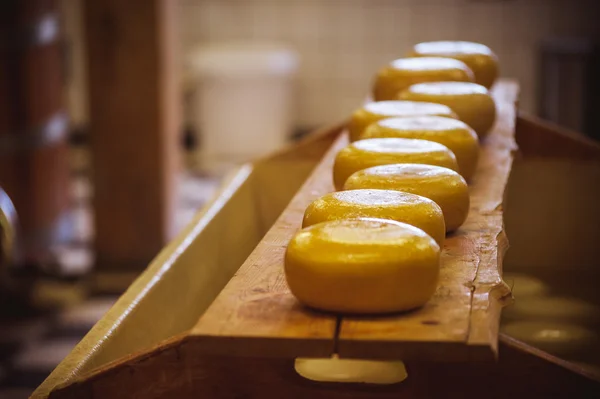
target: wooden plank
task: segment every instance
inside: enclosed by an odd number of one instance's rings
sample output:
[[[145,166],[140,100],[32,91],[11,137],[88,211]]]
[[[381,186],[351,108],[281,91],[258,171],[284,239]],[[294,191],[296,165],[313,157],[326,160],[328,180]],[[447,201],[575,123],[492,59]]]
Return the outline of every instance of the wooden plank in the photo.
[[[339,355],[343,357],[374,358],[390,358],[449,361],[477,358],[490,358],[497,353],[497,338],[501,304],[500,300],[511,293],[500,277],[501,259],[508,242],[503,231],[502,210],[504,192],[511,166],[513,153],[516,149],[514,138],[515,105],[518,93],[518,85],[507,80],[496,85],[493,93],[498,106],[498,116],[496,125],[482,144],[478,167],[470,188],[471,205],[469,215],[464,225],[455,233],[447,238],[444,247],[438,288],[432,299],[422,308],[415,311],[390,317],[368,318],[344,317],[341,322],[337,346]]]
[[[407,364],[408,378],[400,384],[379,385],[315,382],[304,379],[294,371],[293,359],[255,358],[228,356],[200,356],[187,348],[186,337],[176,337],[143,353],[135,354],[57,387],[48,393],[35,393],[31,398],[40,399],[48,397],[53,399],[134,398],[245,398],[378,399],[404,398],[408,399],[427,398],[474,398],[485,392],[485,397],[503,399],[557,398],[597,398],[600,391],[600,377],[572,364],[530,347],[509,337],[500,336],[500,361],[480,363],[474,362],[453,363],[439,362]]]
[[[533,157],[556,158],[583,160],[600,160],[600,143],[582,134],[530,115],[519,113],[516,126],[516,139],[521,153],[526,157]]]
[[[169,240],[174,232],[174,220],[173,216],[175,175],[178,153],[178,104],[176,63],[173,51],[175,40],[176,2],[168,0],[133,1],[108,0],[104,1],[86,0],[84,4],[84,23],[86,40],[89,95],[89,110],[95,192],[94,204],[96,233],[95,240],[99,270],[128,268],[143,269]]]
[[[336,317],[313,312],[301,306],[291,294],[285,282],[283,260],[287,243],[300,226],[304,210],[311,201],[324,193],[332,191],[331,170],[335,153],[348,142],[344,134],[339,138],[253,253],[203,316],[192,331],[200,353],[248,356],[328,356],[335,352],[344,357],[461,360],[474,357],[493,357],[495,353],[500,306],[494,306],[494,300],[510,293],[499,277],[498,256],[503,253],[502,218],[502,201],[514,149],[514,109],[518,86],[511,82],[502,82],[495,92],[499,107],[499,123],[483,144],[480,163],[471,188],[471,213],[465,225],[447,241],[444,251],[439,288],[431,301],[418,311],[396,316],[369,318],[342,318],[337,342],[333,343]]]
[[[342,134],[336,140],[309,178],[256,248],[191,331],[195,350],[203,353],[248,356],[269,356],[284,357],[307,356],[329,356],[334,351],[334,340],[337,320],[335,316],[314,312],[300,305],[290,292],[285,280],[283,265],[284,254],[289,240],[300,227],[304,211],[310,202],[326,192],[333,191],[331,172],[335,154],[348,143],[347,134]]]

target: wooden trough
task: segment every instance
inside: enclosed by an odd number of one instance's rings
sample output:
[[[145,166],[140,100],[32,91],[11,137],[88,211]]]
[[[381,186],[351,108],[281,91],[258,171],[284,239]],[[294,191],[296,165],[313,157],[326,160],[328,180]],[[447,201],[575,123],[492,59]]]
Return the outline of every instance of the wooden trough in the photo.
[[[511,167],[515,154],[519,154],[515,164],[528,170],[527,159],[566,160],[565,165],[583,161],[590,177],[600,170],[600,148],[581,138],[516,114],[518,84],[504,79],[493,90],[499,113],[495,128],[482,144],[480,163],[470,188],[471,208],[466,224],[445,241],[439,287],[431,301],[422,309],[393,316],[355,318],[315,312],[302,307],[288,291],[282,268],[283,255],[289,238],[299,229],[303,212],[311,200],[332,190],[331,167],[336,152],[348,142],[343,124],[320,130],[298,144],[268,158],[246,165],[230,177],[219,194],[156,259],[73,351],[35,392],[33,398],[239,398],[384,398],[489,397],[493,398],[570,397],[597,397],[600,392],[600,378],[589,369],[552,356],[498,332],[502,307],[511,300],[510,289],[502,280],[503,255],[507,247],[504,221],[511,221],[516,232],[530,215],[529,210],[515,206],[519,214],[504,216],[504,199],[519,205],[528,195],[528,179],[512,184]],[[386,385],[314,382],[301,377],[293,368],[296,357],[329,357],[336,353],[340,358],[405,360],[409,377],[401,383]],[[527,225],[525,229],[539,229],[538,242],[517,242],[517,250],[527,254],[526,245],[542,246],[549,233],[544,227]],[[573,190],[585,190],[592,183],[584,176],[574,180],[567,178]],[[597,218],[600,212],[594,211],[573,220]],[[556,243],[554,252],[569,251],[569,246]],[[517,153],[515,123],[517,140],[525,152]],[[539,203],[536,207],[557,205]],[[598,189],[593,190],[597,201]]]

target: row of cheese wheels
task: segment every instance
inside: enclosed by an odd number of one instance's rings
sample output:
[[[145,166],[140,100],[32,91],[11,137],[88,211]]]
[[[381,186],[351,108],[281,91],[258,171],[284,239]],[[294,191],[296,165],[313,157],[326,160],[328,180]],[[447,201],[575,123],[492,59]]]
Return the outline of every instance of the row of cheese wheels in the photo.
[[[440,251],[447,233],[458,229],[467,218],[470,202],[467,182],[473,178],[478,160],[479,144],[493,125],[496,112],[494,101],[487,91],[497,77],[497,59],[488,47],[479,44],[463,42],[433,42],[416,45],[410,57],[393,61],[377,74],[373,90],[374,100],[355,112],[348,126],[351,143],[337,154],[333,169],[334,187],[339,190],[314,200],[305,211],[302,228],[289,242],[285,258],[285,275],[291,292],[305,305],[322,310],[346,313],[385,313],[409,310],[424,305],[435,292],[440,268]]]

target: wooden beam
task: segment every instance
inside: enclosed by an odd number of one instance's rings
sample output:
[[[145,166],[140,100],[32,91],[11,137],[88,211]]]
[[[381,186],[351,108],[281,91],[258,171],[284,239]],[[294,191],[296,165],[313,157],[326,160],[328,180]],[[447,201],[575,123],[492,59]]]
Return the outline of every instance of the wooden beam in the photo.
[[[143,269],[173,234],[174,177],[178,163],[178,101],[173,50],[174,38],[176,3],[169,0],[103,1],[85,0],[84,7],[85,43],[87,48],[90,130],[91,135],[95,192],[94,209],[96,230],[95,242],[100,270],[130,268]]]

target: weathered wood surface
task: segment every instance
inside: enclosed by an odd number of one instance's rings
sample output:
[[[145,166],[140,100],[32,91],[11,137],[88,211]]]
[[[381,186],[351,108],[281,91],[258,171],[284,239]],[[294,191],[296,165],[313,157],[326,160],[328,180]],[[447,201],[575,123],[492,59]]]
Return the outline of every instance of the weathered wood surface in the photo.
[[[186,337],[180,336],[164,343],[147,352],[126,358],[108,365],[91,374],[56,388],[49,397],[53,399],[134,398],[154,399],[165,398],[251,398],[330,399],[371,398],[378,399],[405,398],[409,399],[450,398],[476,398],[482,396],[501,399],[560,398],[597,398],[600,394],[600,376],[590,374],[574,365],[532,348],[507,336],[500,336],[499,362],[407,363],[408,378],[399,384],[373,385],[350,383],[322,383],[306,380],[295,372],[293,359],[264,357],[202,356],[190,348]]]
[[[414,359],[459,360],[463,358],[491,357],[496,354],[498,327],[503,298],[511,295],[501,278],[501,261],[508,244],[503,228],[502,203],[516,145],[514,139],[515,120],[516,116],[515,107],[518,94],[518,84],[511,82],[503,82],[494,89],[494,96],[497,103],[498,115],[496,124],[488,136],[482,141],[478,166],[470,188],[471,205],[468,218],[458,231],[447,238],[443,250],[438,288],[432,299],[422,308],[412,312],[384,318],[342,318],[338,339],[338,352],[340,356],[353,357]]]
[[[85,0],[83,6],[87,72],[88,77],[90,130],[94,181],[95,247],[97,254],[96,273],[127,270],[142,270],[174,235],[174,209],[175,177],[179,164],[179,122],[176,62],[174,51],[176,28],[176,3],[168,0],[154,0],[141,2],[112,0],[101,1]]]
[[[414,359],[419,360],[462,360],[476,357],[491,358],[496,354],[501,299],[511,293],[500,278],[501,257],[507,245],[502,222],[502,202],[515,146],[514,136],[515,108],[519,85],[508,80],[496,85],[494,95],[498,103],[499,116],[496,126],[482,144],[479,166],[471,187],[471,209],[466,224],[447,240],[444,249],[439,287],[432,300],[420,310],[392,316],[369,318],[338,317],[310,310],[299,304],[289,291],[284,277],[283,260],[287,243],[300,226],[304,210],[311,201],[323,194],[332,191],[331,170],[335,155],[347,142],[346,134],[341,135],[268,233],[191,331],[192,341],[200,353],[226,355],[283,357],[304,356],[328,356],[335,352],[345,357]]]
[[[300,227],[304,211],[309,203],[324,193],[333,191],[331,172],[334,156],[348,141],[346,134],[341,134],[286,209],[246,261],[204,314],[192,331],[198,345],[208,353],[262,356],[328,356],[334,351],[333,347],[337,320],[337,316],[314,312],[302,306],[289,291],[283,271],[283,258],[288,242]]]

